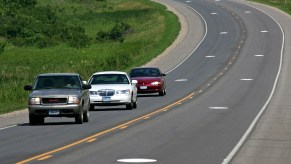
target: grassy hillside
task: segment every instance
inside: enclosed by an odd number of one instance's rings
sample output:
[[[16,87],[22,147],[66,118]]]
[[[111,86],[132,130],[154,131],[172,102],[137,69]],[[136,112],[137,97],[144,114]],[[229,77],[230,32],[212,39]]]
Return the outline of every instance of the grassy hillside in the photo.
[[[147,0],[44,0],[40,1],[32,0],[0,0],[0,18],[2,25],[0,31],[0,113],[4,113],[25,108],[27,107],[27,97],[28,93],[22,89],[25,84],[31,84],[36,76],[41,73],[54,72],[73,72],[80,73],[84,79],[82,80],[86,80],[95,72],[109,70],[121,70],[128,71],[131,67],[138,66],[145,63],[159,54],[174,41],[180,30],[180,25],[176,16],[161,5]]]
[[[268,5],[275,7],[289,14],[290,16],[291,14],[291,0],[250,0],[252,1]]]

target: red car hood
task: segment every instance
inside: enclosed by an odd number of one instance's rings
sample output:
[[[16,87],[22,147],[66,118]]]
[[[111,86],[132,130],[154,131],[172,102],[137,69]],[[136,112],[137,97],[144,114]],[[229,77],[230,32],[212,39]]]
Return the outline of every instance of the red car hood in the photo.
[[[138,84],[145,83],[150,83],[156,81],[162,81],[162,78],[160,77],[132,77],[131,79],[139,81],[138,82]]]

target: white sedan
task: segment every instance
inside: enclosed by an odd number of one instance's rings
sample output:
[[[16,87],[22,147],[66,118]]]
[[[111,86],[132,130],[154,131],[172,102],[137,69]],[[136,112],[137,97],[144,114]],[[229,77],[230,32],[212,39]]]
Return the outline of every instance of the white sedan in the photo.
[[[129,76],[126,72],[114,71],[106,71],[102,72],[97,72],[92,75],[87,83],[91,84],[90,95],[90,110],[93,110],[95,106],[109,106],[122,105],[126,105],[126,109],[132,109],[137,107],[137,87],[136,89],[137,80],[131,80]]]

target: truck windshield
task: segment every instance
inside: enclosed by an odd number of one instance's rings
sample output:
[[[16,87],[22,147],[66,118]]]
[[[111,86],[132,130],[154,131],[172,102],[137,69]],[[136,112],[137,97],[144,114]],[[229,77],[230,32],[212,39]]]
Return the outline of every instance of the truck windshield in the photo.
[[[39,76],[36,81],[34,87],[34,89],[38,90],[41,89],[80,89],[81,85],[79,80],[77,76]]]

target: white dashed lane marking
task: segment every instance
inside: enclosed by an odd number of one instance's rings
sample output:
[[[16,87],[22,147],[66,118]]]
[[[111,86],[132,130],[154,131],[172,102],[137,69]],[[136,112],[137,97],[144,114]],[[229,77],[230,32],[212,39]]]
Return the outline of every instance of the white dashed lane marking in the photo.
[[[174,81],[178,82],[181,82],[188,81],[188,79],[178,79]]]
[[[254,79],[241,79],[239,80],[246,81],[252,81]]]
[[[221,35],[227,34],[229,32],[220,32]]]
[[[263,57],[265,55],[255,55],[253,56],[259,57]]]
[[[154,159],[150,159],[136,158],[131,158],[127,159],[118,159],[117,162],[126,163],[153,163],[158,161]]]
[[[226,107],[209,107],[209,109],[216,110],[226,110],[230,108]]]

